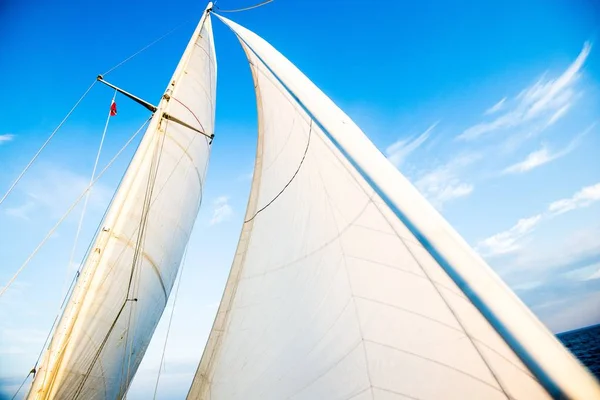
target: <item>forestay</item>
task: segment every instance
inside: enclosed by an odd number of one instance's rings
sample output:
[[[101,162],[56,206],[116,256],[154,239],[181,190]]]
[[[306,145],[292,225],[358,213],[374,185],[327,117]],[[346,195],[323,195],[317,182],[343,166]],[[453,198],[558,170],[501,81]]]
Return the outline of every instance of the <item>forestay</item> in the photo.
[[[213,134],[215,109],[216,67],[211,21],[207,10],[203,16],[182,58],[110,207],[101,229],[87,257],[73,293],[56,329],[55,334],[38,370],[29,395],[30,399],[118,399],[125,394],[142,358],[166,304],[199,208],[211,146],[208,138],[183,125],[162,118],[164,112],[209,135]]]
[[[599,392],[593,379],[399,172],[385,158],[350,119],[282,55],[255,34],[229,20],[219,17],[239,36],[251,66],[258,105],[259,133],[254,176],[246,217],[228,282],[205,350],[187,399],[466,399],[544,399],[562,392],[573,398],[590,398]],[[545,379],[546,389],[537,379]]]

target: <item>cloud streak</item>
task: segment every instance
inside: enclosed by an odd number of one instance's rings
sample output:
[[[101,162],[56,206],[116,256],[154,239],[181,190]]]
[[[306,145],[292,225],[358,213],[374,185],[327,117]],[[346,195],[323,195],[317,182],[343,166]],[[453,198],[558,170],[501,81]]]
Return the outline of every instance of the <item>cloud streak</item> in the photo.
[[[508,174],[523,173],[563,157],[567,155],[574,150],[580,145],[582,138],[596,125],[593,124],[577,136],[562,150],[555,152],[551,151],[544,145],[539,149],[528,154],[525,159],[510,166],[503,170],[503,174]]]
[[[209,224],[211,226],[215,225],[228,220],[231,216],[233,214],[233,210],[229,203],[229,196],[220,196],[213,201],[213,214]]]
[[[436,122],[424,132],[415,138],[414,136],[407,138],[398,140],[386,148],[385,153],[388,159],[398,168],[404,161],[408,155],[409,155],[423,144],[430,136],[431,132],[437,124]]]
[[[460,172],[465,168],[481,158],[479,154],[467,154],[458,157],[445,164],[425,173],[415,181],[415,185],[421,192],[436,208],[441,209],[444,203],[454,199],[470,195],[474,189],[474,185],[463,181],[460,177]]]
[[[495,114],[502,109],[506,111],[490,121],[479,123],[470,127],[457,136],[457,140],[469,141],[474,140],[497,130],[516,127],[528,122],[537,121],[541,119],[546,120],[546,126],[555,122],[567,112],[574,100],[575,94],[573,87],[591,50],[591,44],[587,41],[575,60],[558,78],[548,80],[543,77],[530,87],[522,91],[516,98],[509,100],[504,99],[486,111],[486,115]]]
[[[484,112],[484,115],[490,115],[495,113],[501,110],[504,106],[507,99],[508,98],[504,97],[497,103],[488,109]]]
[[[600,183],[582,188],[570,197],[552,202],[547,208],[544,213],[537,214],[530,217],[520,219],[514,226],[507,230],[500,232],[478,242],[476,249],[481,255],[491,257],[512,253],[521,248],[520,242],[527,236],[534,231],[537,226],[543,221],[576,209],[586,207],[600,200]]]
[[[495,256],[509,253],[519,249],[520,247],[519,241],[533,230],[538,225],[542,218],[542,214],[538,214],[531,217],[520,219],[514,226],[507,230],[496,234],[479,242],[476,250],[484,255],[491,256]]]
[[[549,212],[555,215],[563,214],[563,213],[580,208],[586,207],[600,200],[600,183],[585,187],[570,197],[552,202],[548,208]]]
[[[11,134],[1,134],[0,137],[0,145],[11,141],[14,140],[15,136]]]

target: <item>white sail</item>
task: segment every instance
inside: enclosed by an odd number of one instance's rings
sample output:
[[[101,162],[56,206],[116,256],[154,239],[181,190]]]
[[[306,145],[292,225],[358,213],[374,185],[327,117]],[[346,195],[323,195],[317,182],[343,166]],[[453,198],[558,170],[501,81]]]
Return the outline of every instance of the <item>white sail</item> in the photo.
[[[208,11],[203,15],[163,97],[102,224],[102,228],[85,262],[74,291],[55,331],[54,337],[38,369],[28,399],[115,399],[124,397],[164,309],[201,203],[203,186],[210,153],[210,139],[182,124],[163,118],[164,112],[211,136],[214,129],[216,78],[216,64],[211,22]]]
[[[482,260],[334,103],[294,66],[260,37],[227,19],[219,17],[238,35],[250,62],[256,90],[259,119],[259,139],[251,194],[237,252],[211,334],[187,399],[543,399],[552,396],[586,399],[598,397],[600,391],[595,381]]]

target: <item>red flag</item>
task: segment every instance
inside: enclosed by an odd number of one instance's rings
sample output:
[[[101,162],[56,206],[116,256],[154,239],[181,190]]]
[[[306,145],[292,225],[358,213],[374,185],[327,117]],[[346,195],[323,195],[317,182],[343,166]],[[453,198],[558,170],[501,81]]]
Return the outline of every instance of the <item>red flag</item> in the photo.
[[[115,116],[117,115],[117,111],[116,102],[113,100],[110,107],[110,116]]]

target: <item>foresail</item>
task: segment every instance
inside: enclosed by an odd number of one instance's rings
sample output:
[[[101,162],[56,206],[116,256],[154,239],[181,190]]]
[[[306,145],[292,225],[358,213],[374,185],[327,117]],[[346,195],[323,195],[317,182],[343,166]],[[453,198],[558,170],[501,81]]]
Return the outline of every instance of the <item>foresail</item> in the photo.
[[[410,399],[542,399],[565,394],[572,398],[591,398],[600,393],[594,380],[397,170],[384,157],[349,118],[285,58],[257,35],[222,17],[239,37],[251,65],[258,104],[259,138],[253,183],[246,217],[232,270],[205,350],[187,399]]]
[[[216,76],[215,52],[209,13],[205,12],[182,58],[110,207],[101,229],[85,262],[74,291],[56,329],[55,334],[38,370],[28,399],[116,399],[124,396],[138,367],[166,304],[201,203],[203,186],[211,147],[209,138],[195,130],[211,135],[214,131]],[[182,124],[163,118],[164,113],[177,118]]]

